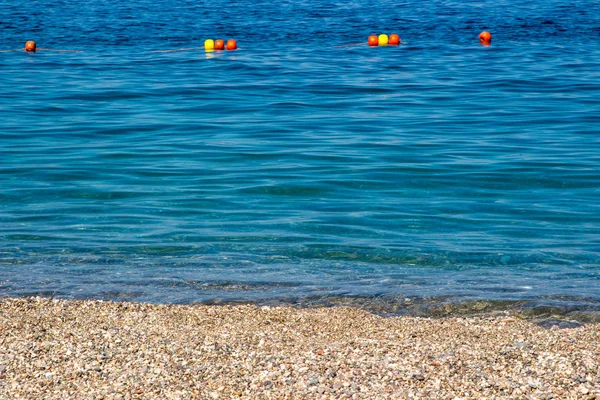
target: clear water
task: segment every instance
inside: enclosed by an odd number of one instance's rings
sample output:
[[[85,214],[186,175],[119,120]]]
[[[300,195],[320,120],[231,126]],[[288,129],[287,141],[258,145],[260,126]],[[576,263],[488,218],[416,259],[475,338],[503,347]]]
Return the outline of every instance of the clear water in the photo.
[[[0,53],[0,295],[16,296],[37,294],[70,298],[99,298],[174,303],[213,301],[292,301],[301,303],[329,297],[420,298],[511,300],[600,309],[600,4],[596,1],[454,1],[410,2],[302,1],[225,3],[212,1],[63,2],[41,1],[26,5],[13,0],[0,2],[0,42],[5,50],[22,47],[26,40],[36,40],[39,47],[83,51],[75,54],[46,51]],[[199,50],[165,53],[152,51],[200,46],[206,38],[236,38],[240,51],[209,53]],[[369,34],[398,32],[404,43],[399,47],[369,48],[365,43]],[[493,33],[492,47],[480,47],[476,37],[485,28]]]

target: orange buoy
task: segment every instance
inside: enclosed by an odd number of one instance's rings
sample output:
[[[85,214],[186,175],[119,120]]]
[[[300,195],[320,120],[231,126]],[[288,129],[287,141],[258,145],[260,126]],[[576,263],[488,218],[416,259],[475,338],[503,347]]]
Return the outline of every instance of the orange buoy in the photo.
[[[389,39],[388,43],[391,45],[399,45],[400,43],[400,39],[399,35],[395,34],[391,34],[389,37]]]
[[[483,31],[479,36],[479,40],[481,44],[487,45],[491,44],[492,36],[489,32],[485,31]]]
[[[379,41],[378,37],[373,35],[374,36],[369,36],[368,41],[369,46],[378,46],[379,42]]]
[[[25,51],[31,52],[35,52],[37,47],[36,48],[36,43],[33,41],[27,41],[25,45]]]
[[[234,40],[228,40],[226,45],[226,49],[229,50],[233,50],[237,49],[237,42]]]
[[[216,50],[223,50],[225,46],[225,44],[223,40],[221,39],[219,39],[215,41],[214,48]]]

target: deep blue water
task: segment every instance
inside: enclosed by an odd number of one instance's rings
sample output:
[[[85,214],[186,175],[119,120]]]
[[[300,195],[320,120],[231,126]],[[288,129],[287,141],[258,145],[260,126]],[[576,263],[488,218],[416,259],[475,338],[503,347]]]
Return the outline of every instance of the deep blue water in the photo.
[[[26,40],[35,40],[39,47],[83,52],[0,52],[0,295],[17,296],[37,294],[70,298],[94,298],[177,303],[242,300],[310,302],[323,297],[347,297],[515,300],[600,310],[600,3],[596,1],[332,1],[234,2],[157,1],[115,2],[93,1],[38,1],[30,3],[0,1],[0,43],[5,50],[22,48]],[[163,53],[152,51],[201,46],[206,38],[238,39],[239,51],[210,53],[199,50]],[[403,39],[400,47],[368,48],[368,35],[397,32]],[[483,29],[493,32],[493,46],[482,47],[476,38]]]

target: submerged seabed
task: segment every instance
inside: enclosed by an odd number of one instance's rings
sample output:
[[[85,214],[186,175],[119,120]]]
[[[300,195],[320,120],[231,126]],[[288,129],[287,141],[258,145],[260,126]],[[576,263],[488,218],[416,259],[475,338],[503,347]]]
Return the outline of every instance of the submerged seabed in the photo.
[[[600,316],[600,302],[593,279],[581,266],[555,265],[555,261],[547,260],[515,260],[502,255],[488,256],[487,267],[465,265],[457,260],[465,254],[447,254],[436,257],[415,254],[385,258],[379,254],[378,261],[365,261],[374,253],[364,249],[361,257],[359,249],[338,250],[336,254],[325,254],[316,250],[301,260],[280,256],[243,256],[233,253],[214,255],[198,254],[182,257],[148,255],[132,260],[125,260],[114,255],[95,256],[67,255],[46,257],[30,254],[23,256],[26,262],[6,256],[14,252],[3,252],[0,262],[6,279],[0,283],[0,293],[5,296],[38,296],[63,298],[186,304],[229,304],[288,305],[300,307],[356,306],[381,315],[414,315],[429,316],[468,315],[506,311],[534,318],[556,316],[584,321],[597,321]],[[481,255],[469,255],[477,260]],[[38,261],[29,265],[33,257]]]
[[[355,304],[381,313],[415,313],[478,304],[572,311],[598,311],[600,298],[600,7],[599,1],[379,2],[377,8],[353,1],[236,2],[235,7],[224,7],[220,2],[138,1],[134,4],[37,2],[35,11],[7,1],[0,5],[0,42],[5,49],[17,48],[33,38],[41,48],[80,49],[82,53],[0,53],[0,296],[36,295],[168,303],[224,302],[287,303],[301,305]],[[240,51],[213,53],[198,51],[152,53],[156,50],[201,46],[205,38],[237,38]],[[398,32],[404,41],[400,47],[367,48],[367,35]],[[483,29],[493,32],[492,47],[481,47],[476,38]]]

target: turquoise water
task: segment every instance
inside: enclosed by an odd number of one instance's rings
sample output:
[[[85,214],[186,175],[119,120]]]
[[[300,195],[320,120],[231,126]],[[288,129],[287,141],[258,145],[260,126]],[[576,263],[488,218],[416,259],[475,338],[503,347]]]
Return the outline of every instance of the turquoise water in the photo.
[[[237,301],[313,303],[329,298],[435,299],[452,302],[474,299],[523,301],[569,308],[600,309],[600,5],[595,1],[429,2],[240,2],[228,7],[216,2],[141,1],[131,4],[40,2],[32,13],[15,2],[1,3],[0,41],[5,49],[21,48],[26,40],[36,40],[39,47],[83,51],[75,54],[46,51],[0,53],[0,296],[34,295],[175,303]],[[237,38],[239,51],[208,53],[200,50],[162,53],[152,51],[201,46],[205,38]],[[398,47],[370,48],[364,44],[369,34],[398,32],[404,43]],[[485,28],[493,33],[492,47],[480,47],[476,37]]]

